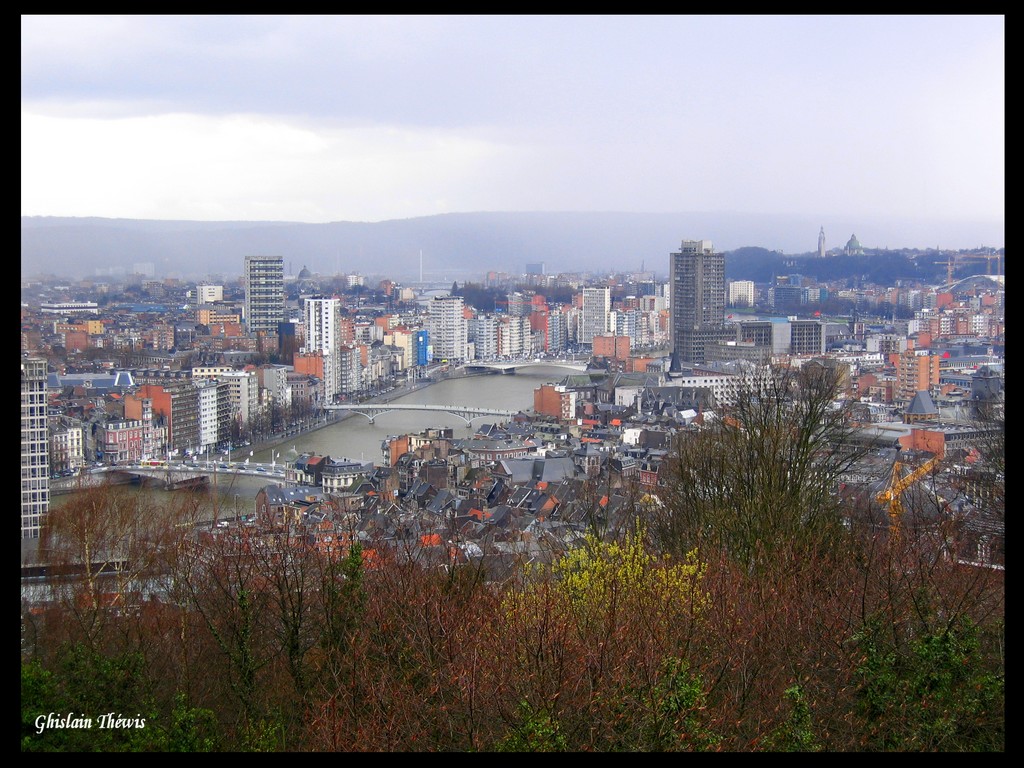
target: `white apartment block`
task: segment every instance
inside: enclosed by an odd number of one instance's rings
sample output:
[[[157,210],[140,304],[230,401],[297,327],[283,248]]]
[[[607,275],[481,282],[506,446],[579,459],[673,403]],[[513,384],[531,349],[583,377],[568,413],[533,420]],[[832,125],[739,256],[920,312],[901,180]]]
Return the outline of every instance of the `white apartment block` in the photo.
[[[602,335],[608,332],[608,319],[611,306],[610,288],[583,288],[582,295],[582,305],[579,318],[579,330],[578,343],[590,345],[595,335]]]
[[[219,422],[218,404],[219,400],[219,386],[216,379],[201,379],[194,381],[198,394],[198,439],[199,445],[195,447],[197,453],[203,453],[210,449],[215,448],[218,442]]]
[[[340,311],[340,298],[313,297],[304,299],[305,344],[302,350],[307,353],[321,353],[323,358],[324,377],[323,394],[325,403],[334,403],[341,392],[339,361],[339,351],[341,346],[339,317]]]
[[[531,354],[531,339],[529,321],[526,316],[503,316],[498,318],[497,331],[497,352],[500,357],[520,358]]]
[[[450,362],[463,361],[467,355],[468,331],[467,321],[464,315],[464,302],[462,297],[447,296],[433,298],[429,304],[429,319],[428,326],[430,342],[434,361],[446,360]]]
[[[753,307],[755,302],[755,285],[753,281],[732,281],[729,286],[729,304],[732,306],[738,306]]]
[[[32,358],[22,358],[21,366],[21,538],[38,538],[49,506],[49,463],[46,384],[47,380],[47,364],[44,359]]]
[[[482,314],[468,320],[467,327],[468,338],[474,345],[474,355],[475,359],[484,361],[497,359],[498,353],[498,319],[492,314]]]

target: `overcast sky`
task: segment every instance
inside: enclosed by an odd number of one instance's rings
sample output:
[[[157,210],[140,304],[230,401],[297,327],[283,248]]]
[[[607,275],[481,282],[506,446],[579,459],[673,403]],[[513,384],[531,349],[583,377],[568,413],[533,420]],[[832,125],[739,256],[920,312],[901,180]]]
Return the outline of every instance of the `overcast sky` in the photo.
[[[1004,216],[1005,37],[1003,16],[45,16],[21,18],[22,214],[194,220],[371,221],[471,211],[737,212],[999,220]]]

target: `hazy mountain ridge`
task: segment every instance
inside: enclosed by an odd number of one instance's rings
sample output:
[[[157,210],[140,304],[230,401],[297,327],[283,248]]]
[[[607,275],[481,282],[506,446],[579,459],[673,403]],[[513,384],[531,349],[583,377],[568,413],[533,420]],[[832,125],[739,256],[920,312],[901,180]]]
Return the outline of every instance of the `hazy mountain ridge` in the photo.
[[[824,224],[829,248],[842,246],[854,232],[866,248],[969,248],[984,245],[1003,247],[1002,222],[930,222],[889,220],[831,224],[819,217],[758,215],[734,213],[596,213],[482,212],[447,214],[378,222],[293,223],[287,222],[215,222],[55,217],[22,217],[21,266],[23,277],[49,273],[77,279],[118,270],[130,272],[134,264],[153,264],[155,277],[195,279],[218,274],[229,280],[241,275],[244,256],[258,254],[283,255],[287,274],[296,274],[304,267],[321,274],[351,273],[413,281],[422,273],[426,280],[463,280],[481,276],[489,270],[522,273],[528,263],[544,262],[548,273],[579,271],[604,272],[649,270],[666,277],[669,255],[683,239],[710,239],[721,252],[752,246],[789,254],[805,254],[816,250],[818,230]]]

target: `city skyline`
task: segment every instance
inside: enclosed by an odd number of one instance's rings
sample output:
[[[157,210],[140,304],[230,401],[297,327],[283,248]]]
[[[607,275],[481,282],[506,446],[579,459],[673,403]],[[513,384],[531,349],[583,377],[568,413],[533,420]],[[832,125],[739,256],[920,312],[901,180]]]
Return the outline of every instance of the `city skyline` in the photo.
[[[886,215],[947,222],[970,219],[1002,222],[1004,215],[1004,17],[1000,16],[37,16],[22,16],[22,215],[199,221],[378,221],[472,211],[736,212],[761,215],[796,214],[816,218],[808,251],[821,224],[834,244],[862,228],[845,222]],[[922,243],[869,240],[879,245],[908,248]],[[721,241],[725,234],[701,226],[701,231]],[[983,241],[967,232],[963,246],[967,247]]]

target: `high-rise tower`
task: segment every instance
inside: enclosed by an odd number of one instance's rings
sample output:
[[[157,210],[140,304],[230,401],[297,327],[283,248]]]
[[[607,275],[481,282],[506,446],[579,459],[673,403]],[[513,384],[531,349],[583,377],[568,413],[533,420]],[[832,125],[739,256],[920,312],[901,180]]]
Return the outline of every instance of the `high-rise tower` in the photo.
[[[610,289],[606,287],[585,287],[582,292],[582,303],[578,339],[580,344],[592,345],[594,336],[607,334],[609,313],[611,306]]]
[[[725,260],[724,254],[716,253],[710,240],[683,240],[678,252],[670,253],[670,277],[671,295],[670,302],[672,350],[680,363],[699,364],[706,362],[705,347],[710,343],[735,339],[735,329],[725,325],[725,313],[726,297],[724,272]]]
[[[434,360],[454,362],[465,360],[467,356],[468,326],[464,313],[464,301],[461,296],[436,296],[429,303],[429,319],[428,323],[429,339]]]
[[[49,505],[49,463],[46,390],[47,365],[45,360],[36,358],[23,358],[21,362],[21,528],[22,538],[38,539]]]
[[[246,256],[244,269],[245,295],[245,316],[246,328],[250,333],[263,332],[277,334],[278,325],[284,321],[284,311],[285,301],[283,256]]]
[[[305,342],[304,351],[308,353],[320,353],[323,358],[324,384],[324,397],[326,403],[333,403],[341,392],[339,358],[339,353],[341,344],[339,323],[340,299],[317,296],[305,299],[304,305]]]

